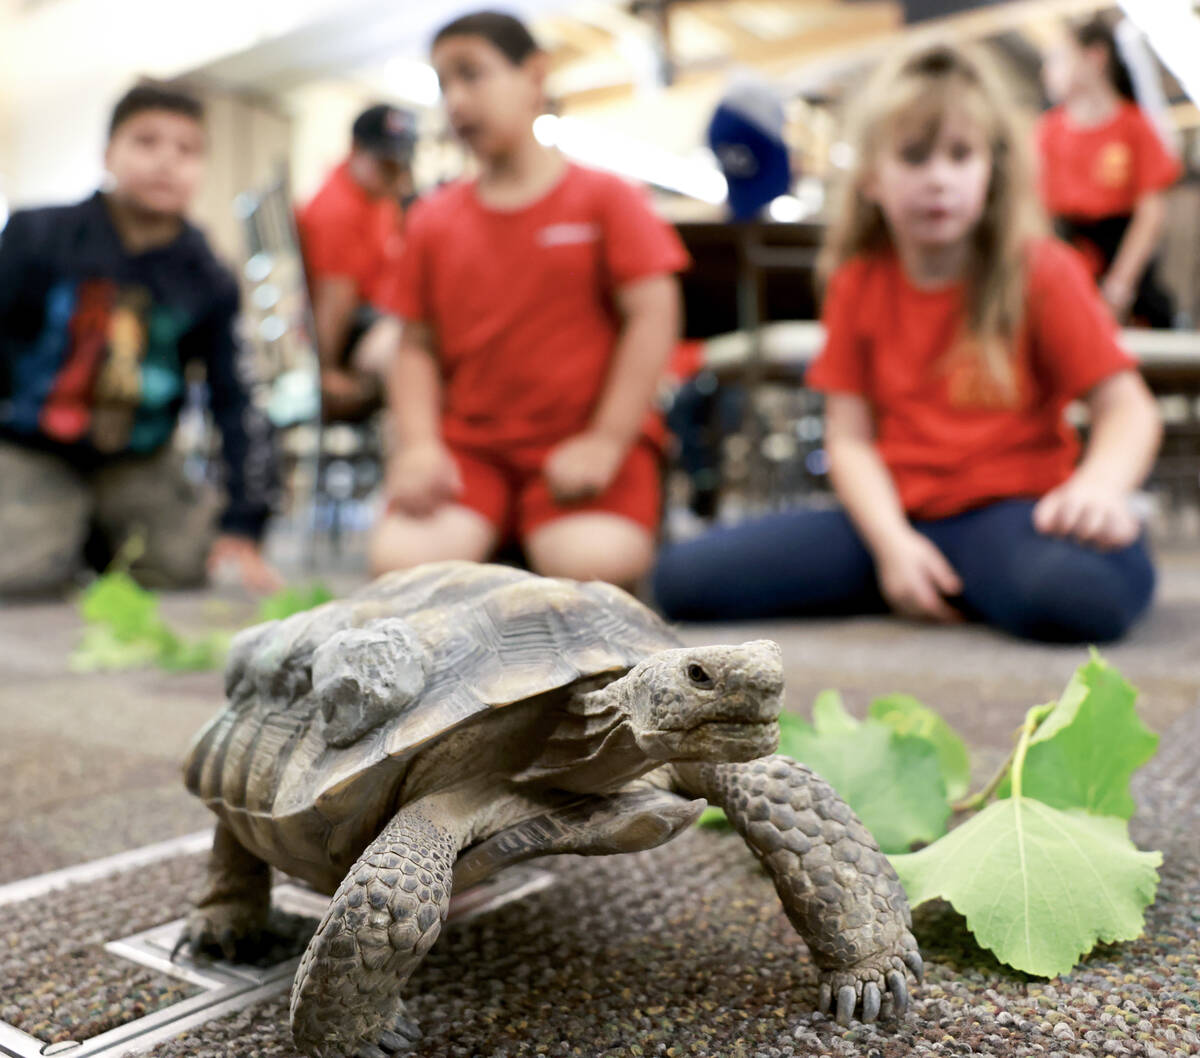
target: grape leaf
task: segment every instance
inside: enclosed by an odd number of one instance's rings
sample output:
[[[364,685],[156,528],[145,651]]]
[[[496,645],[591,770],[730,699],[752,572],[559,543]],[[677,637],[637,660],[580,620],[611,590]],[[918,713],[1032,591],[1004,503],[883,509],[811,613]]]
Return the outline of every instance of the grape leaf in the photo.
[[[938,841],[918,852],[890,857],[913,906],[941,896],[966,917],[967,925],[981,945],[992,950],[1002,962],[1028,973],[1050,977],[1069,971],[1097,942],[1131,940],[1142,934],[1145,908],[1154,900],[1162,854],[1140,851],[1129,841],[1124,820],[1058,809],[1023,796],[995,802]]]
[[[837,690],[828,689],[818,693],[813,706],[813,726],[819,734],[835,734],[852,732],[859,726],[859,722],[846,710],[841,695]]]
[[[895,694],[875,699],[870,705],[868,713],[869,718],[886,724],[899,734],[922,738],[930,742],[935,747],[948,799],[953,802],[963,797],[968,790],[970,779],[970,762],[965,744],[942,717],[909,695]]]
[[[934,746],[923,739],[899,735],[885,725],[872,721],[861,724],[846,711],[837,691],[823,691],[814,705],[815,728],[794,713],[784,712],[780,717],[781,736],[778,752],[808,765],[832,786],[871,831],[884,851],[907,851],[914,843],[932,841],[945,832],[950,812]],[[718,808],[709,808],[701,816],[700,825],[721,828],[724,817]]]
[[[1136,806],[1129,792],[1130,777],[1155,753],[1159,739],[1139,718],[1135,708],[1136,690],[1095,653],[1090,661],[1075,672],[1064,693],[1031,737],[1023,769],[1022,793],[1061,809],[1080,808],[1095,815],[1131,818]],[[1011,796],[1011,776],[998,787],[997,797]]]
[[[797,720],[798,727],[789,740],[788,754],[809,766],[828,782],[851,807],[887,853],[907,851],[916,842],[932,842],[945,832],[950,811],[934,746],[923,739],[900,735],[882,723],[866,722],[851,729],[819,732]]]

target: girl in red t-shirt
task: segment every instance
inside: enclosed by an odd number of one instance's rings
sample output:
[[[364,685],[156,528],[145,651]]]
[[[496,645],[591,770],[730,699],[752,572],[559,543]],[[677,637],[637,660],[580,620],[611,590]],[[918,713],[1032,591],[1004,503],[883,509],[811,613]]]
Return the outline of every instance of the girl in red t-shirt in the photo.
[[[1119,319],[1129,314],[1150,326],[1170,327],[1173,314],[1170,297],[1157,281],[1152,260],[1165,224],[1164,190],[1178,180],[1182,165],[1134,99],[1130,76],[1119,55],[1112,30],[1098,17],[1075,28],[1060,45],[1048,53],[1044,67],[1045,87],[1054,105],[1042,118],[1037,129],[1042,197],[1061,235],[1084,254],[1106,300]]]
[[[1128,355],[1115,342],[1115,327],[1074,252],[1043,236],[1020,126],[1002,87],[983,58],[969,51],[935,46],[881,68],[864,95],[850,138],[856,160],[831,226],[822,264],[830,277],[824,308],[826,346],[809,371],[808,384],[827,393],[826,432],[831,478],[845,511],[795,510],[716,532],[666,551],[655,576],[659,601],[673,618],[725,618],[894,609],[915,617],[951,622],[969,615],[1023,637],[1102,641],[1120,636],[1149,602],[1155,577],[1128,500],[1151,465],[1160,435],[1156,407]],[[1075,397],[1087,402],[1093,433],[1083,460],[1063,409]]]
[[[675,232],[653,214],[643,195],[616,177],[571,164],[535,138],[532,126],[541,109],[546,61],[523,24],[508,15],[482,13],[459,18],[436,34],[432,53],[451,126],[479,162],[479,178],[455,182],[416,204],[410,212],[392,307],[405,322],[404,337],[389,385],[397,449],[388,464],[388,509],[373,538],[371,558],[375,572],[446,558],[483,560],[508,535],[519,537],[532,567],[544,574],[631,583],[652,561],[659,503],[658,423],[651,414],[652,398],[680,328],[676,272],[688,259]]]

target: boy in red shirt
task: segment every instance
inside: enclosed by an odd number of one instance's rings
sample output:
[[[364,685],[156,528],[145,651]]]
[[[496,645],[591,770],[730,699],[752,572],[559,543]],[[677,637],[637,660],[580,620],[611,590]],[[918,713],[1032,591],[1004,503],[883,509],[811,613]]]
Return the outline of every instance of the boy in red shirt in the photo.
[[[321,369],[322,399],[327,419],[358,419],[378,406],[382,380],[399,339],[399,324],[386,314],[391,278],[403,245],[401,199],[412,191],[411,162],[417,139],[415,117],[408,112],[379,103],[361,113],[352,126],[352,150],[297,217],[309,286]]]
[[[389,388],[398,449],[389,462],[387,511],[374,536],[371,561],[376,572],[447,558],[484,560],[509,534],[520,538],[532,567],[544,574],[632,583],[652,560],[659,507],[659,424],[651,413],[652,398],[680,328],[676,272],[688,261],[677,235],[653,214],[642,195],[615,177],[571,164],[533,138],[532,123],[541,106],[545,59],[522,24],[509,16],[487,13],[457,19],[436,36],[433,52],[451,124],[482,165],[480,178],[445,187],[412,209],[393,305],[406,326]]]
[[[1037,132],[1043,199],[1062,236],[1083,253],[1106,301],[1120,319],[1129,313],[1150,326],[1170,327],[1173,313],[1169,295],[1157,283],[1152,260],[1165,223],[1164,191],[1179,179],[1182,163],[1168,148],[1144,112],[1134,102],[1130,78],[1119,57],[1112,30],[1099,18],[1078,27],[1067,41],[1048,55],[1044,73],[1048,95],[1058,103],[1042,117]]]
[[[1097,642],[1120,637],[1149,604],[1155,575],[1128,498],[1152,465],[1160,433],[1156,407],[1129,356],[1115,343],[1115,327],[1074,252],[1041,235],[1035,199],[1023,156],[1023,134],[1001,85],[980,55],[937,46],[883,67],[866,91],[852,138],[857,160],[831,228],[823,265],[832,274],[824,308],[827,342],[806,381],[826,393],[826,436],[832,482],[845,510],[794,510],[710,534],[665,552],[655,576],[657,599],[671,617],[720,619],[895,610],[910,616],[945,622],[974,617],[1020,637]],[[1093,423],[1084,458],[1063,409],[1075,397],[1087,401]]]

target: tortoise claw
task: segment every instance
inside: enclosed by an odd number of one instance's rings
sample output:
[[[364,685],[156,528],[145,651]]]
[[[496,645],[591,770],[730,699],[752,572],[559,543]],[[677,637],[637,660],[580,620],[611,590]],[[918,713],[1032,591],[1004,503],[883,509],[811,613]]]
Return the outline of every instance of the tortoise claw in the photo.
[[[904,953],[903,960],[905,964],[913,974],[918,984],[923,982],[924,965],[921,955],[916,950],[911,950]]]
[[[169,958],[173,964],[179,954],[189,943],[191,939],[187,931],[183,930],[180,934],[178,939],[172,949]]]
[[[896,1017],[902,1017],[906,1012],[908,1005],[908,995],[907,986],[903,974],[897,970],[892,970],[886,976],[887,986],[894,999]]]
[[[865,1023],[872,1023],[877,1019],[881,1005],[881,993],[875,982],[871,981],[866,983],[863,989],[861,1020]]]
[[[382,1032],[376,1048],[387,1058],[396,1058],[396,1056],[411,1054],[423,1037],[418,1024],[403,1011],[393,1019],[392,1029]]]
[[[818,1002],[818,1011],[823,1014],[828,1014],[830,1010],[832,1002],[832,990],[831,985],[827,982],[822,982],[819,987]]]
[[[414,1024],[411,1023],[407,1026],[396,1026],[400,1031],[386,1031],[381,1035],[380,1046],[392,1054],[401,1054],[408,1053],[421,1038],[421,1034]]]
[[[856,989],[850,985],[844,985],[839,989],[837,999],[837,1010],[836,1019],[838,1023],[844,1027],[849,1025],[857,1000]]]
[[[237,961],[238,951],[238,939],[232,929],[224,929],[217,938],[216,944],[219,948],[225,960],[232,963]]]

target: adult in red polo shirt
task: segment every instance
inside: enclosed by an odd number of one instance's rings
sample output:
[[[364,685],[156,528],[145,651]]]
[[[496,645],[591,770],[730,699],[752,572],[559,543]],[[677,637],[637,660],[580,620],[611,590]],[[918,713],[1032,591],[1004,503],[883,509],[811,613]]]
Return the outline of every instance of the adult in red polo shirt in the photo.
[[[1130,76],[1120,60],[1111,28],[1097,18],[1075,29],[1066,41],[1048,55],[1044,71],[1047,92],[1058,104],[1044,115],[1037,130],[1043,200],[1061,235],[1082,252],[1107,302],[1119,318],[1129,315],[1150,326],[1167,327],[1172,324],[1172,300],[1156,279],[1153,258],[1166,219],[1163,192],[1180,177],[1181,166],[1145,113],[1134,103]]]
[[[401,200],[412,193],[411,162],[416,142],[416,118],[408,112],[381,103],[365,110],[353,123],[351,152],[299,214],[298,222],[310,290],[321,368],[323,402],[327,419],[359,418],[379,405],[380,380],[399,340],[399,324],[386,314],[391,276],[403,245]]]

